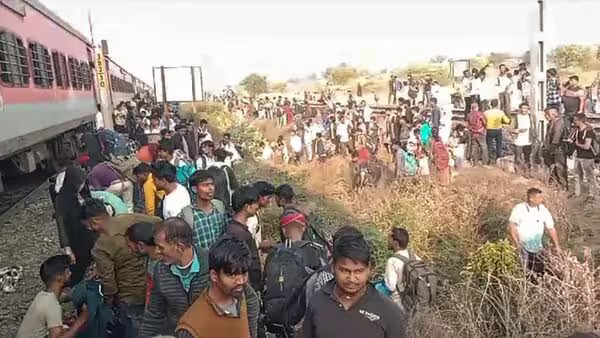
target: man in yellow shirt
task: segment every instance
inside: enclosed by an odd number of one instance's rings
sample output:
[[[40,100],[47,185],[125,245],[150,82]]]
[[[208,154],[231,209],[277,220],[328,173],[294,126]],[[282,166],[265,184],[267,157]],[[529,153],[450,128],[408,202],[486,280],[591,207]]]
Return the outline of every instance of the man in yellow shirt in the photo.
[[[135,204],[143,204],[143,213],[150,216],[157,216],[157,206],[164,196],[164,191],[159,191],[155,186],[151,171],[151,165],[144,163],[142,163],[135,167],[133,172],[137,179],[137,186],[140,192],[140,203]]]
[[[498,158],[502,157],[503,125],[510,123],[510,118],[506,116],[505,112],[499,109],[499,99],[492,99],[490,103],[491,108],[483,113],[486,121],[486,143],[487,143],[490,162],[495,164]],[[492,161],[492,153],[493,149],[492,144],[493,140],[495,143],[495,155]]]

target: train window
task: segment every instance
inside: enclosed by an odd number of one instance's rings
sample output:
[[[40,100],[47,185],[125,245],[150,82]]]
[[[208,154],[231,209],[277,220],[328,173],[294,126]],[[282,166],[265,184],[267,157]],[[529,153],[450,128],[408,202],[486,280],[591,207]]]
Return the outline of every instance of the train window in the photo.
[[[28,87],[30,76],[26,50],[22,39],[11,33],[6,31],[0,31],[0,81],[6,85],[17,87]]]
[[[69,70],[72,88],[76,90],[82,90],[81,66],[77,60],[69,56],[68,60],[69,66]]]
[[[69,84],[68,73],[65,55],[56,51],[52,52],[52,60],[54,68],[56,82],[57,86],[64,89],[68,89],[70,87]]]
[[[82,83],[84,90],[91,90],[91,77],[89,64],[87,62],[81,61],[83,62],[80,62],[81,69]]]
[[[29,49],[32,63],[33,75],[33,81],[36,86],[43,88],[52,88],[54,78],[51,61],[51,58],[47,48],[40,44],[32,42],[33,43],[29,43]]]

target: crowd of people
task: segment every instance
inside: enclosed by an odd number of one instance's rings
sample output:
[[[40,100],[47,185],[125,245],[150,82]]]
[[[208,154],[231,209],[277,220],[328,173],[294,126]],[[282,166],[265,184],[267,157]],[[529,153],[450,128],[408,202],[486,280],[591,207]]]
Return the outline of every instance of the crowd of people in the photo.
[[[312,216],[296,203],[294,188],[287,184],[277,186],[265,181],[240,184],[236,176],[237,165],[246,154],[226,132],[217,143],[206,119],[197,124],[181,119],[172,107],[160,108],[151,97],[139,96],[117,107],[114,116],[116,133],[103,127],[102,119],[97,119],[97,130],[81,135],[87,153],[79,158],[66,158],[50,190],[63,255],[51,256],[40,266],[40,275],[45,287],[33,300],[18,331],[18,337],[153,337],[164,334],[179,337],[330,337],[341,334],[350,337],[405,337],[407,319],[417,308],[434,302],[437,280],[435,272],[409,248],[409,232],[397,226],[388,232],[390,254],[382,280],[373,285],[371,248],[358,228],[344,225],[331,237],[324,233]],[[452,170],[460,171],[466,163],[490,165],[502,157],[505,132],[512,134],[515,164],[524,175],[530,171],[538,138],[526,98],[522,94],[515,117],[509,90],[498,91],[499,97],[486,101],[474,93],[474,79],[481,79],[482,70],[465,73],[467,114],[464,122],[453,124],[446,106],[451,101],[428,76],[420,87],[411,77],[403,83],[392,77],[389,101],[397,105],[378,115],[364,100],[351,94],[343,105],[324,92],[314,105],[309,94],[303,104],[286,98],[262,99],[237,98],[230,90],[219,99],[241,118],[279,119],[279,126],[289,128],[289,139],[282,136],[273,144],[263,144],[262,160],[278,163],[323,162],[333,156],[347,157],[358,172],[371,176],[383,165],[381,153],[391,154],[397,178],[434,175],[443,186],[450,184]],[[597,141],[582,112],[583,100],[574,78],[559,93],[558,102],[552,91],[553,72],[549,69],[548,128],[541,146],[543,160],[553,171],[558,182],[567,186],[565,159],[570,148],[575,153],[578,177],[575,194],[580,194],[583,177],[597,190],[594,171]],[[526,201],[514,207],[506,230],[520,252],[525,268],[537,273],[543,273],[543,236],[548,233],[557,252],[561,249],[550,211],[544,207],[541,189],[528,189]],[[279,238],[263,238],[261,211],[273,203],[280,207]],[[60,302],[72,302],[77,314],[65,322]],[[502,64],[497,84],[507,84],[510,72]],[[568,130],[566,120],[572,116],[576,128]],[[413,91],[422,91],[422,102],[412,95]],[[527,78],[527,73],[519,68],[519,78]]]

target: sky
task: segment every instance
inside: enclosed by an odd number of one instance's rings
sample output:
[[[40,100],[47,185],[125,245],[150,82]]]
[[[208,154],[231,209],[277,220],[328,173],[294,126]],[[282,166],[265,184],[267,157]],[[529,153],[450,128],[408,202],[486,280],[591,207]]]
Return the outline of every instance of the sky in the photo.
[[[40,0],[49,8],[85,35],[90,36],[87,12],[91,12],[95,41],[107,39],[112,59],[152,86],[152,66],[202,65],[205,90],[220,90],[226,85],[234,85],[251,72],[263,73],[272,81],[281,81],[314,73],[321,74],[326,67],[344,62],[371,70],[392,69],[441,54],[454,58],[469,57],[479,53],[510,52],[520,54],[530,47],[536,18],[537,0],[250,0]],[[591,44],[600,42],[596,21],[600,8],[600,0],[546,0],[548,28],[546,38],[549,46],[571,43]],[[189,70],[184,70],[185,75],[167,75],[167,85],[175,91],[189,91]]]

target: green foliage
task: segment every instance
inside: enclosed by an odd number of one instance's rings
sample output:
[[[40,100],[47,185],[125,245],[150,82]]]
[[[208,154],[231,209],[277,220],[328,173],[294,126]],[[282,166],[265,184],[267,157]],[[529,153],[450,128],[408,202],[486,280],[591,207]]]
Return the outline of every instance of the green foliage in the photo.
[[[499,52],[493,52],[489,54],[488,58],[489,62],[493,63],[495,65],[499,65],[503,63],[507,60],[511,58],[513,56],[509,53]]]
[[[513,245],[506,239],[495,242],[487,242],[478,248],[471,256],[463,274],[477,280],[485,281],[491,276],[498,278],[505,276],[515,276],[519,270],[516,251]]]
[[[434,64],[427,63],[423,64],[418,64],[412,65],[400,71],[402,77],[411,74],[415,78],[419,79],[424,77],[427,75],[431,76],[433,80],[437,81],[442,85],[448,85],[450,82],[450,67],[446,64]]]
[[[387,260],[390,257],[391,253],[388,248],[387,238],[385,233],[378,229],[372,226],[363,226],[360,230],[362,231],[366,239],[370,246],[371,250],[371,259],[373,270],[373,276],[379,275],[384,273]]]
[[[336,85],[346,85],[349,81],[358,77],[359,73],[357,69],[344,63],[343,63],[335,67],[329,67],[324,71],[323,76],[325,78],[330,82]]]
[[[593,60],[593,53],[591,48],[587,46],[577,45],[570,44],[572,45],[566,45],[560,46],[556,48],[551,51],[549,56],[549,60],[553,63],[559,68],[566,68],[571,66],[575,66],[585,68],[591,64]]]
[[[474,57],[470,59],[471,63],[471,68],[475,68],[480,69],[491,62],[490,61],[486,56],[477,55],[479,56]]]
[[[240,82],[240,86],[241,86],[253,97],[263,93],[266,93],[268,88],[267,80],[266,76],[255,73],[252,73],[246,77]]]

